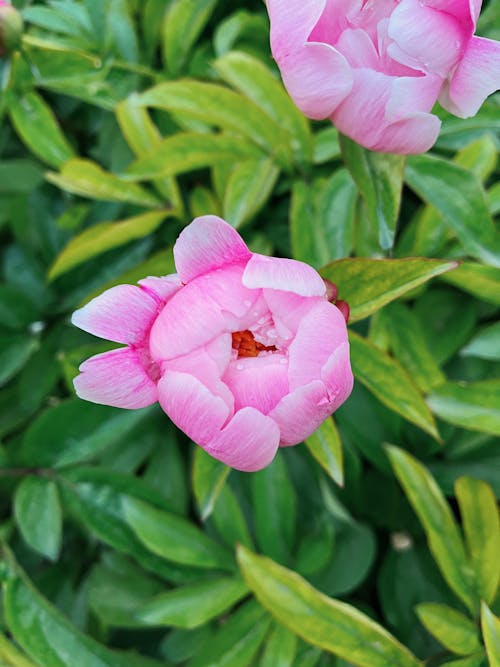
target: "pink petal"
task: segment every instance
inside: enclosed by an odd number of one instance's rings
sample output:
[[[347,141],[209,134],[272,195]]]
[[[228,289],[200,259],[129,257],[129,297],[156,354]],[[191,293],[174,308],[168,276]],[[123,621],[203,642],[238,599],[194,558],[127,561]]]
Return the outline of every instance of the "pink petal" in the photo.
[[[324,301],[325,297],[304,297],[293,293],[280,290],[266,289],[263,292],[264,298],[267,303],[276,329],[281,337],[290,340],[294,337],[300,323],[314,306]]]
[[[94,356],[82,363],[79,369],[80,373],[74,380],[75,391],[80,398],[96,403],[122,408],[134,409],[143,407],[153,404],[157,399],[157,390],[156,385],[148,375],[141,360],[140,351],[134,350],[127,347],[114,350]]]
[[[229,388],[221,379],[221,375],[225,372],[229,364],[231,352],[231,337],[229,333],[216,338],[206,346],[183,356],[165,362],[162,366],[163,373],[174,371],[191,375],[201,382],[213,395],[222,398],[226,404],[230,413],[234,413],[234,398]]]
[[[244,263],[249,259],[251,254],[241,237],[233,227],[217,216],[208,215],[197,218],[182,231],[174,246],[174,254],[175,262],[179,276],[184,284],[199,276],[229,264]]]
[[[464,26],[451,15],[424,5],[418,0],[403,0],[396,8],[391,15],[388,29],[388,33],[399,48],[395,49],[388,48],[388,52],[394,59],[403,64],[423,71],[436,73],[445,78],[451,69],[458,61],[464,46],[464,41],[469,36],[465,34]]]
[[[91,301],[82,308],[74,312],[71,320],[74,325],[92,334],[119,343],[138,345],[143,342],[158,311],[158,301],[139,287],[131,285],[119,285],[113,287]]]
[[[425,4],[436,9],[450,14],[456,18],[470,29],[474,28],[478,18],[483,0],[426,0]]]
[[[243,283],[246,288],[268,288],[288,291],[303,296],[322,296],[326,294],[326,288],[324,282],[315,269],[304,263],[290,259],[270,257],[258,254],[253,254],[243,273]]]
[[[308,117],[319,120],[327,118],[350,92],[352,85],[352,71],[345,57],[330,45],[319,43],[307,43],[291,54],[285,60],[275,55],[285,86],[297,107]]]
[[[218,305],[211,299],[194,282],[185,286],[169,300],[154,322],[150,335],[150,348],[152,356],[156,361],[166,360],[187,354],[204,345],[225,331],[225,321]]]
[[[182,286],[179,276],[176,274],[172,274],[167,276],[159,277],[150,276],[139,281],[139,285],[152,296],[156,297],[163,302],[165,302],[173,296]]]
[[[308,41],[326,43],[334,46],[342,32],[356,23],[359,17],[362,4],[361,0],[327,0],[320,18],[309,36]]]
[[[347,330],[344,318],[340,310],[330,303],[325,301],[315,306],[300,323],[295,337],[288,351],[289,355],[289,373],[290,391],[321,378],[322,369],[332,353],[340,346],[347,342]]]
[[[277,353],[264,356],[260,356],[252,358],[240,358],[230,363],[223,378],[234,397],[236,411],[248,406],[253,407],[263,414],[268,414],[288,391],[288,366],[286,357]]]
[[[434,144],[438,137],[441,125],[441,122],[438,117],[428,113],[418,112],[405,117],[405,119],[392,123],[385,128],[376,144],[371,148],[378,151],[405,155],[418,154],[428,151]]]
[[[349,347],[349,343],[344,343],[337,348],[330,357],[322,369],[321,374],[322,379],[328,390],[328,395],[332,412],[342,405],[352,392],[354,380],[350,364]]]
[[[208,388],[191,374],[172,371],[167,371],[158,383],[158,393],[160,405],[174,423],[194,441],[201,446],[205,446],[215,438],[226,421],[230,413],[224,400],[210,392]]]
[[[338,51],[345,56],[351,67],[356,68],[364,67],[377,69],[379,62],[379,55],[373,42],[364,29],[346,29],[341,34],[335,46]]]
[[[442,78],[434,74],[426,74],[426,75],[411,77],[405,76],[393,77],[387,80],[390,86],[389,97],[387,102],[385,115],[387,120],[391,122],[403,120],[418,112],[427,112],[431,111],[436,101],[442,85]]]
[[[312,434],[333,411],[329,401],[327,388],[319,379],[299,388],[285,396],[268,415],[276,422],[280,430],[280,445],[285,446],[296,445]]]
[[[266,4],[270,20],[270,38],[272,51],[275,58],[279,59],[287,56],[299,46],[303,45],[320,17],[327,0],[267,0]]]
[[[486,97],[500,88],[500,42],[479,37],[472,37],[450,81],[446,83],[439,99],[442,106],[452,113],[463,118],[475,115]]]
[[[212,456],[226,464],[238,470],[250,472],[262,469],[272,461],[279,445],[280,433],[278,427],[274,421],[253,408],[246,407],[236,413],[225,428],[204,448]]]

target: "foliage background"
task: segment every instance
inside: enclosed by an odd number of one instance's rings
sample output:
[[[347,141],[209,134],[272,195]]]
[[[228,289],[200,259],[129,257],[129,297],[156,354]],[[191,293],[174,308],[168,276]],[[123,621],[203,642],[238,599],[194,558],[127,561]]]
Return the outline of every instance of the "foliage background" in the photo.
[[[440,138],[430,155],[408,158],[370,154],[338,135],[328,123],[310,123],[297,112],[284,91],[269,52],[267,19],[261,2],[210,0],[50,0],[18,3],[27,26],[22,52],[2,61],[0,149],[0,383],[0,536],[4,543],[0,577],[4,584],[0,625],[0,664],[10,667],[286,666],[419,665],[418,660],[366,619],[373,618],[427,664],[478,667],[488,664],[500,665],[498,601],[500,538],[496,501],[500,493],[500,323],[500,243],[494,221],[500,210],[497,160],[500,124],[499,97],[489,99],[475,118],[462,120],[444,114]],[[108,286],[173,271],[172,244],[184,224],[206,212],[220,214],[238,228],[253,250],[306,260],[335,282],[352,307],[352,357],[357,383],[351,399],[302,446],[281,451],[272,466],[254,476],[231,472],[192,446],[157,407],[128,413],[74,399],[71,380],[82,360],[108,347],[69,325],[70,312]],[[484,7],[478,31],[485,36],[500,38],[499,8],[493,1]],[[352,606],[330,604],[288,571],[300,573],[318,590]],[[285,571],[251,553],[262,554],[289,568]],[[483,604],[481,640],[477,624],[480,599]]]

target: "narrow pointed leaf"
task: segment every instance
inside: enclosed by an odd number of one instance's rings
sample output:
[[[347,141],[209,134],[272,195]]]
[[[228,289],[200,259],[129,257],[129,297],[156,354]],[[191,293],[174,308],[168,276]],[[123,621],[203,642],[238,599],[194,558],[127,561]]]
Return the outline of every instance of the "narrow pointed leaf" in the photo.
[[[435,603],[422,603],[417,606],[416,611],[421,621],[431,634],[435,636],[441,644],[454,653],[467,656],[481,650],[482,645],[480,641],[478,628],[475,623],[460,612],[443,604]]]
[[[494,615],[484,602],[481,609],[481,625],[490,667],[500,667],[500,619]]]
[[[344,479],[342,446],[339,434],[333,419],[329,418],[305,441],[307,448],[312,455],[324,469],[327,473],[339,486],[343,486]]]
[[[204,521],[212,514],[215,503],[224,486],[226,480],[231,470],[229,467],[210,456],[201,447],[196,447],[193,460],[192,479],[193,490],[197,503],[201,519]]]

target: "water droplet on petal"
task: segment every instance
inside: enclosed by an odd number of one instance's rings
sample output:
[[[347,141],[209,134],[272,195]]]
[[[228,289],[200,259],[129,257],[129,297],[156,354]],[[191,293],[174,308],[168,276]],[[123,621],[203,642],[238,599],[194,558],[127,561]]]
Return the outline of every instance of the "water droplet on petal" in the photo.
[[[237,370],[241,370],[239,371],[243,370],[243,365],[241,364],[237,364],[236,366]]]
[[[243,302],[246,307],[250,307],[252,302],[249,300],[244,300]]]

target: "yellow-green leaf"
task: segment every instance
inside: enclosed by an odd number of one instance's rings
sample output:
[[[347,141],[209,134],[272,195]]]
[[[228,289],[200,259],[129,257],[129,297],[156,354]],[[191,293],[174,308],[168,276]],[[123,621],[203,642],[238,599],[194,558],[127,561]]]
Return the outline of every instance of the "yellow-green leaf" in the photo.
[[[336,483],[342,486],[344,481],[343,468],[343,457],[341,441],[337,428],[332,418],[328,418],[314,433],[305,440],[306,446],[312,455]]]
[[[319,647],[361,667],[421,667],[421,662],[386,630],[360,611],[348,604],[329,598],[315,589],[296,573],[281,566],[266,557],[256,555],[244,547],[239,547],[237,554],[239,566],[248,585],[262,605],[283,625],[309,643]]]
[[[493,267],[470,262],[463,262],[456,270],[442,276],[441,279],[471,294],[480,299],[494,304],[500,306],[500,268]]]
[[[494,615],[484,602],[481,607],[481,625],[490,667],[500,667],[500,619]]]
[[[233,170],[228,180],[223,203],[224,219],[236,228],[254,216],[266,202],[271,194],[280,172],[278,168],[270,158],[260,160],[250,160],[242,162]]]
[[[437,603],[423,603],[416,606],[416,611],[421,621],[430,633],[436,637],[441,644],[454,653],[467,656],[481,650],[482,646],[479,637],[479,632],[475,623],[460,612],[446,605]]]

